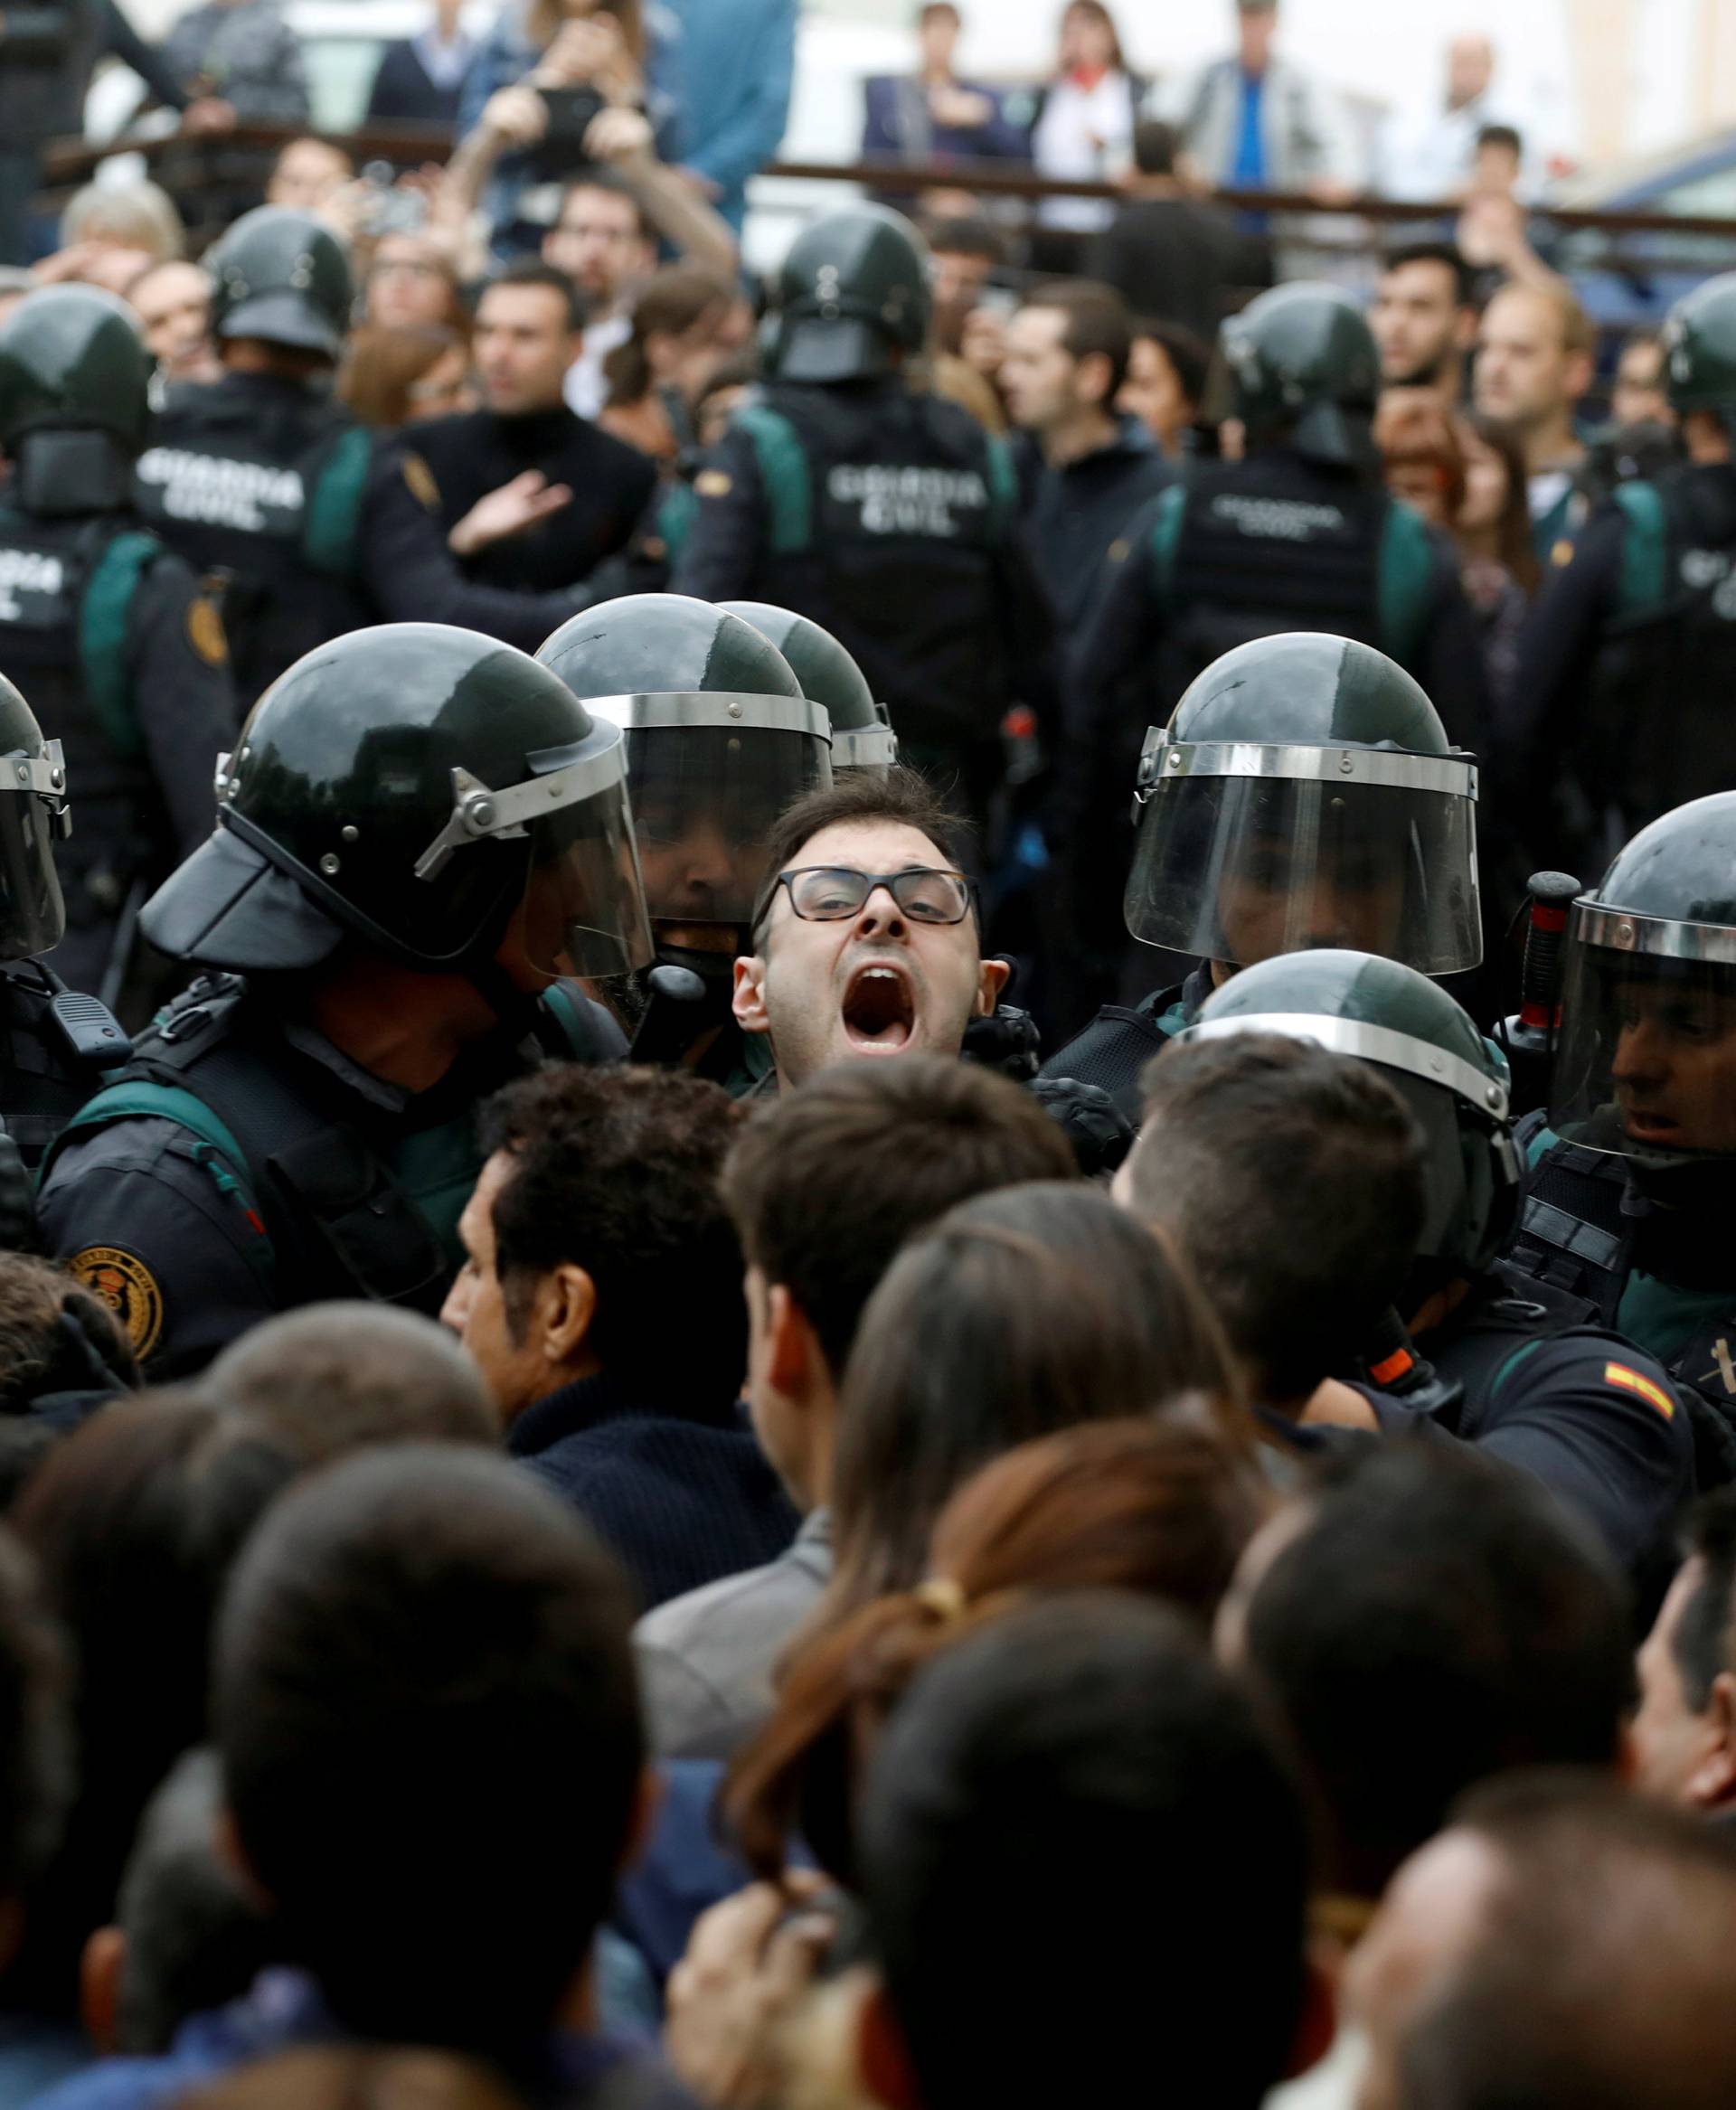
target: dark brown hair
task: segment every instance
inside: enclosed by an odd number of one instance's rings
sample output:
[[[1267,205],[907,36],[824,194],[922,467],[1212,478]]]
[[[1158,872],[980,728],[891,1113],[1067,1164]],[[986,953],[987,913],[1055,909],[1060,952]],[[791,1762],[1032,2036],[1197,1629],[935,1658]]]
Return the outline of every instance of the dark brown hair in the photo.
[[[464,340],[455,330],[437,325],[386,326],[370,324],[354,330],[349,339],[335,383],[335,394],[364,426],[382,430],[396,430],[410,419],[413,387],[451,352],[464,350]]]
[[[1065,318],[1061,346],[1075,361],[1097,354],[1108,359],[1111,374],[1103,402],[1109,407],[1126,380],[1134,336],[1133,318],[1122,296],[1111,287],[1090,280],[1050,280],[1038,285],[1024,297],[1026,308],[1053,310]]]
[[[815,1331],[835,1380],[841,1380],[864,1306],[907,1239],[972,1196],[1008,1185],[1069,1179],[1076,1172],[1071,1149],[1061,1127],[1026,1090],[991,1072],[955,1059],[916,1055],[888,1065],[843,1066],[826,1071],[766,1107],[736,1141],[724,1169],[723,1192],[750,1265],[759,1267],[769,1284],[786,1286]]]
[[[607,353],[602,369],[609,386],[608,409],[626,408],[644,400],[653,383],[648,343],[654,335],[684,336],[710,319],[720,325],[738,298],[735,289],[713,274],[694,266],[675,265],[658,270],[636,297],[630,337]]]
[[[1107,31],[1111,43],[1110,65],[1114,70],[1125,72],[1127,68],[1123,49],[1115,18],[1103,0],[1069,0],[1062,12],[1062,24],[1069,16],[1080,15],[1089,18]]]
[[[894,823],[927,835],[945,859],[956,867],[966,852],[967,824],[943,804],[926,779],[913,770],[895,767],[882,776],[853,771],[828,788],[804,795],[787,808],[773,824],[767,837],[767,875],[750,927],[757,934],[773,900],[778,874],[794,863],[807,843],[829,827],[854,823]]]
[[[1019,1595],[1035,1591],[1125,1589],[1160,1599],[1185,1614],[1203,1637],[1267,1505],[1258,1476],[1243,1456],[1206,1427],[1173,1419],[1141,1418],[1075,1427],[1022,1446],[986,1465],[951,1498],[934,1529],[929,1579],[915,1588],[878,1598],[799,1651],[788,1663],[774,1715],[732,1766],[726,1806],[750,1864],[767,1879],[781,1873],[786,1842],[796,1828],[840,1880],[854,1880],[851,1812],[861,1766],[892,1709],[928,1663],[965,1634],[1001,1615]]]

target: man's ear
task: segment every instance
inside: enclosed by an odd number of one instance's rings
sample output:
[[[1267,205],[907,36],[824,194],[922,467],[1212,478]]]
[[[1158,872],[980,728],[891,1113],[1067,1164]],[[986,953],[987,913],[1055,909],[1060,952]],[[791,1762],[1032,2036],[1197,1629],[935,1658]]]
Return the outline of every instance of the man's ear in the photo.
[[[788,1399],[802,1399],[811,1389],[809,1380],[815,1366],[826,1367],[816,1333],[805,1311],[786,1285],[773,1284],[769,1287],[766,1326],[767,1352],[766,1376],[772,1386]]]
[[[1566,373],[1566,391],[1571,402],[1577,402],[1590,388],[1595,379],[1596,369],[1593,355],[1588,353],[1579,352],[1571,354]]]
[[[118,1926],[108,1925],[94,1929],[86,1941],[81,1955],[80,1979],[80,2019],[99,2057],[113,2057],[118,2049],[118,2019],[127,1946],[126,1935]]]
[[[584,1343],[594,1321],[597,1302],[594,1282],[587,1271],[574,1263],[562,1262],[551,1271],[539,1288],[535,1318],[545,1359],[554,1364],[571,1361]]]
[[[888,2110],[922,2110],[906,2040],[882,1982],[876,1974],[857,2011],[857,2065],[860,2080],[865,2091]]]
[[[1001,994],[1011,978],[1012,964],[1004,958],[989,957],[980,963],[976,1015],[987,1017],[995,1014]]]
[[[1714,1739],[1706,1754],[1688,1776],[1684,1792],[1696,1807],[1709,1811],[1723,1809],[1736,1800],[1736,1677],[1724,1671],[1714,1679],[1704,1719],[1707,1734]]]
[[[1107,409],[1111,400],[1112,365],[1107,353],[1092,353],[1080,360],[1077,377],[1079,392],[1096,407]]]
[[[769,1022],[765,999],[765,963],[758,955],[737,957],[734,966],[734,982],[731,1008],[736,1021],[744,1032],[762,1034],[769,1031]]]

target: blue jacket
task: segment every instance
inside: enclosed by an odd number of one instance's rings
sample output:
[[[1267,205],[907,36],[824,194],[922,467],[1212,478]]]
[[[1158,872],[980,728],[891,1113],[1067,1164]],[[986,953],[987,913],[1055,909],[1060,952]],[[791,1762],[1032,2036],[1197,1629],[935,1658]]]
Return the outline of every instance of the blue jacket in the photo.
[[[797,13],[797,0],[666,0],[666,8],[679,22],[673,62],[682,114],[681,160],[685,166],[719,187],[715,208],[739,233],[745,215],[747,181],[774,159],[787,127],[792,87]]]
[[[1029,161],[1031,149],[1030,132],[1009,116],[999,93],[979,82],[958,81],[958,89],[987,98],[995,114],[985,126],[968,128],[933,125],[921,81],[907,75],[868,78],[864,83],[865,119],[861,152],[864,158],[892,157],[910,162],[997,158]]]
[[[608,1373],[571,1384],[527,1408],[508,1431],[508,1449],[580,1512],[619,1558],[636,1586],[642,1611],[726,1575],[761,1566],[786,1550],[799,1521],[733,1399],[678,1406],[644,1402],[625,1378],[618,1385]]]

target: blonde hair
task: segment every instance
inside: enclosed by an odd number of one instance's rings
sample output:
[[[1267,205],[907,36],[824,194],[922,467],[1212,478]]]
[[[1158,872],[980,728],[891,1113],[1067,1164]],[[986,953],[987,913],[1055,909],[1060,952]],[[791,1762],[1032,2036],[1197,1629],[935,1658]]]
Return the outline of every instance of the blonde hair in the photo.
[[[121,185],[92,183],[79,190],[66,206],[61,222],[61,240],[64,248],[98,240],[146,253],[158,264],[184,259],[186,236],[179,212],[166,192],[151,181],[142,180]]]

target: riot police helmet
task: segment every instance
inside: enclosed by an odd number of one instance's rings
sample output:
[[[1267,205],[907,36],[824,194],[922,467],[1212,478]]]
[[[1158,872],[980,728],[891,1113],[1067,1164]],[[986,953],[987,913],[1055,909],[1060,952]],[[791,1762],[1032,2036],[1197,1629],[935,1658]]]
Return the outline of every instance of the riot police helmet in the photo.
[[[1326,947],[1372,952],[1437,976],[1475,967],[1483,956],[1476,854],[1477,767],[1468,754],[1452,748],[1427,694],[1409,674],[1373,647],[1331,635],[1297,632],[1252,641],[1219,658],[1184,693],[1167,727],[1147,732],[1137,791],[1139,834],[1124,906],[1128,929],[1140,942],[1240,967],[1285,953]]]
[[[1222,326],[1221,345],[1232,386],[1233,411],[1255,443],[1283,435],[1297,451],[1316,461],[1369,468],[1378,466],[1380,457],[1372,437],[1372,421],[1381,386],[1380,356],[1372,331],[1360,307],[1344,289],[1323,282],[1297,281],[1266,291]]]
[[[1559,1041],[1551,1093],[1550,1126],[1563,1140],[1659,1168],[1736,1157],[1736,792],[1722,792],[1684,805],[1640,830],[1569,913]]]
[[[806,696],[791,666],[759,629],[719,607],[680,595],[625,596],[573,617],[544,644],[537,658],[558,674],[594,717],[618,725],[626,735],[628,777],[651,915],[665,924],[741,926],[750,920],[767,864],[766,841],[773,821],[792,800],[831,783],[829,722],[824,706]]]
[[[625,745],[618,727],[590,715],[562,683],[523,652],[460,627],[398,623],[355,631],[305,655],[260,697],[220,768],[216,832],[146,904],[141,924],[151,943],[175,957],[241,971],[307,970],[327,961],[347,937],[421,972],[478,975],[507,944],[541,975],[612,975],[645,965],[652,955],[626,785]]]
[[[921,236],[906,218],[887,207],[863,203],[823,216],[800,233],[787,255],[780,273],[776,317],[770,334],[769,369],[778,380],[818,383],[838,382],[884,374],[926,346],[933,307],[928,250]]]
[[[1375,1064],[1404,1098],[1427,1139],[1428,1210],[1420,1254],[1474,1274],[1488,1267],[1506,1245],[1521,1199],[1522,1165],[1509,1120],[1509,1081],[1505,1059],[1478,1033],[1469,1015],[1445,990],[1409,966],[1364,953],[1328,949],[1275,957],[1244,970],[1214,993],[1178,1039],[1204,1039],[1241,1031],[1269,1032],[1309,1041]]]
[[[0,790],[9,795],[0,798],[0,959],[23,959],[51,951],[65,933],[64,902],[53,855],[53,844],[71,832],[68,790],[61,741],[47,740],[23,694],[12,682],[0,675]]]
[[[751,624],[778,648],[798,679],[804,694],[826,709],[831,727],[831,761],[835,777],[848,768],[884,775],[897,760],[897,742],[886,704],[877,701],[858,663],[830,631],[804,615],[759,601],[731,601],[719,605]]]
[[[212,279],[212,327],[216,339],[251,338],[335,359],[341,352],[354,297],[350,265],[339,239],[314,214],[290,208],[261,206],[237,220],[203,259]]]
[[[24,297],[0,329],[0,447],[15,454],[20,439],[39,430],[102,431],[131,456],[142,450],[148,431],[150,360],[130,311],[115,297],[92,287],[71,285],[43,288]]]
[[[1696,410],[1712,411],[1727,421],[1736,419],[1736,271],[1708,278],[1675,305],[1666,320],[1663,334],[1665,384],[1672,407],[1679,415]]]

